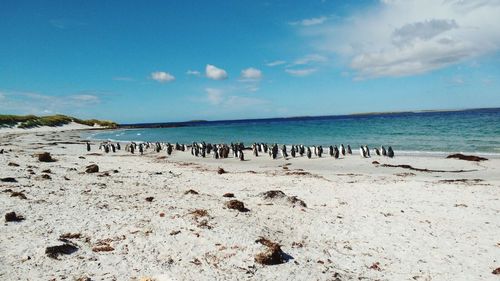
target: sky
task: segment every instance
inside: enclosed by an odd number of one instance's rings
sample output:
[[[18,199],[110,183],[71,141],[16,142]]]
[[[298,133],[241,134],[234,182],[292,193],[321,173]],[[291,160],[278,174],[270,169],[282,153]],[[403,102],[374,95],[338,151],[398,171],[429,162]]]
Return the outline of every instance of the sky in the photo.
[[[27,114],[46,115],[59,113],[84,118],[99,118],[124,123],[165,122],[326,115],[337,115],[365,112],[500,107],[500,0],[372,0],[368,1],[326,0],[294,1],[287,0],[181,1],[32,0],[0,1],[0,114]]]

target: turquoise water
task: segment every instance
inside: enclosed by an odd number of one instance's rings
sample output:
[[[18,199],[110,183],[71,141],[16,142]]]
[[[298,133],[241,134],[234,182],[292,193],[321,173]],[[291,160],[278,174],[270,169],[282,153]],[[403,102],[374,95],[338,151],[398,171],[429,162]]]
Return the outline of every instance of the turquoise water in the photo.
[[[500,153],[500,109],[448,112],[406,113],[383,115],[310,117],[289,119],[271,119],[205,122],[197,123],[189,123],[187,127],[166,128],[124,129],[98,132],[86,137],[95,139],[125,141],[152,141],[188,143],[195,141],[204,141],[214,143],[244,142],[247,146],[255,142],[287,144],[295,144],[318,145],[349,144],[355,149],[361,145],[376,146],[391,146],[398,151],[421,152],[465,152]]]

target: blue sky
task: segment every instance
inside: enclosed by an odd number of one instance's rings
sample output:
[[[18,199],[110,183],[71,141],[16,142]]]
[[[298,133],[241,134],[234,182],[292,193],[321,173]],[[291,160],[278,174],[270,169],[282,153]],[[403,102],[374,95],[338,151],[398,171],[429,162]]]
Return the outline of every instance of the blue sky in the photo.
[[[449,0],[445,1],[429,0],[338,1],[332,0],[288,1],[0,1],[0,113],[48,115],[61,112],[83,118],[109,119],[124,123],[174,121],[201,119],[209,120],[314,115],[331,115],[365,112],[433,109],[451,109],[500,106],[500,0]]]

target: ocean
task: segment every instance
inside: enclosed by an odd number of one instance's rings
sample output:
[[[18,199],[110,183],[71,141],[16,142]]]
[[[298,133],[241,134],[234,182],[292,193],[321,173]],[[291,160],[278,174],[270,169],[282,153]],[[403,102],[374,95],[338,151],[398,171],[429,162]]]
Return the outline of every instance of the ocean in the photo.
[[[427,153],[432,154],[442,154],[455,152],[465,153],[500,154],[500,108],[496,109],[482,109],[459,111],[378,114],[286,118],[258,119],[218,121],[190,122],[182,123],[183,127],[158,128],[120,129],[109,131],[92,132],[84,137],[91,139],[121,141],[135,141],[192,143],[194,141],[203,141],[213,143],[221,143],[242,142],[248,146],[255,142],[286,144],[324,145],[322,146],[350,144],[354,151],[361,145],[368,145],[369,147],[392,146],[396,152],[411,154]]]

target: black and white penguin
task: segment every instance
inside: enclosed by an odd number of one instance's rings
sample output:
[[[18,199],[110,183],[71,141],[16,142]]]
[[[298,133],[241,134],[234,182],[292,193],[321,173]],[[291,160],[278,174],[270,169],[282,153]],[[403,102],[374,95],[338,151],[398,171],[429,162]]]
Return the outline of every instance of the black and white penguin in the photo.
[[[131,154],[135,154],[134,153],[135,148],[134,145],[131,144],[130,146],[130,150]]]
[[[388,157],[393,158],[394,156],[394,152],[391,146],[389,146],[387,151],[387,155]]]
[[[366,158],[366,155],[365,150],[363,146],[361,146],[359,150],[360,154],[361,157]]]
[[[91,150],[90,142],[87,142],[86,144],[86,148],[88,152]]]
[[[121,150],[121,146],[119,142],[117,142],[116,145],[117,150]]]
[[[240,150],[238,154],[239,154],[239,159],[240,161],[244,161],[244,154],[242,150]]]
[[[386,150],[384,146],[382,146],[381,149],[381,153],[383,156],[387,156],[387,154]]]
[[[322,157],[323,150],[322,146],[318,146],[317,151],[318,157],[322,158],[320,157]]]
[[[330,145],[329,148],[329,154],[332,158],[334,155],[334,149],[332,145]]]
[[[369,147],[366,145],[364,146],[365,152],[366,157],[370,158],[371,157],[370,154]]]
[[[115,145],[113,144],[110,145],[113,153],[117,152],[116,151]]]
[[[288,157],[286,145],[283,145],[281,149],[281,153],[283,158],[284,158]]]
[[[291,155],[294,159],[296,156],[296,150],[295,146],[292,145],[291,150]]]
[[[381,155],[379,149],[378,148],[374,148],[376,155],[379,156]]]
[[[340,154],[344,157],[346,155],[346,151],[343,144],[341,144],[340,149]]]
[[[139,144],[139,151],[141,155],[143,155],[144,149],[143,148],[143,144],[141,144],[143,143]]]
[[[350,146],[351,145],[347,145],[347,154],[352,155],[352,150]]]
[[[307,153],[307,158],[310,159],[311,159],[312,155],[310,147],[307,147],[307,151],[306,155]]]
[[[339,150],[335,144],[334,151],[334,158],[337,159],[339,158],[339,153],[340,155]]]

